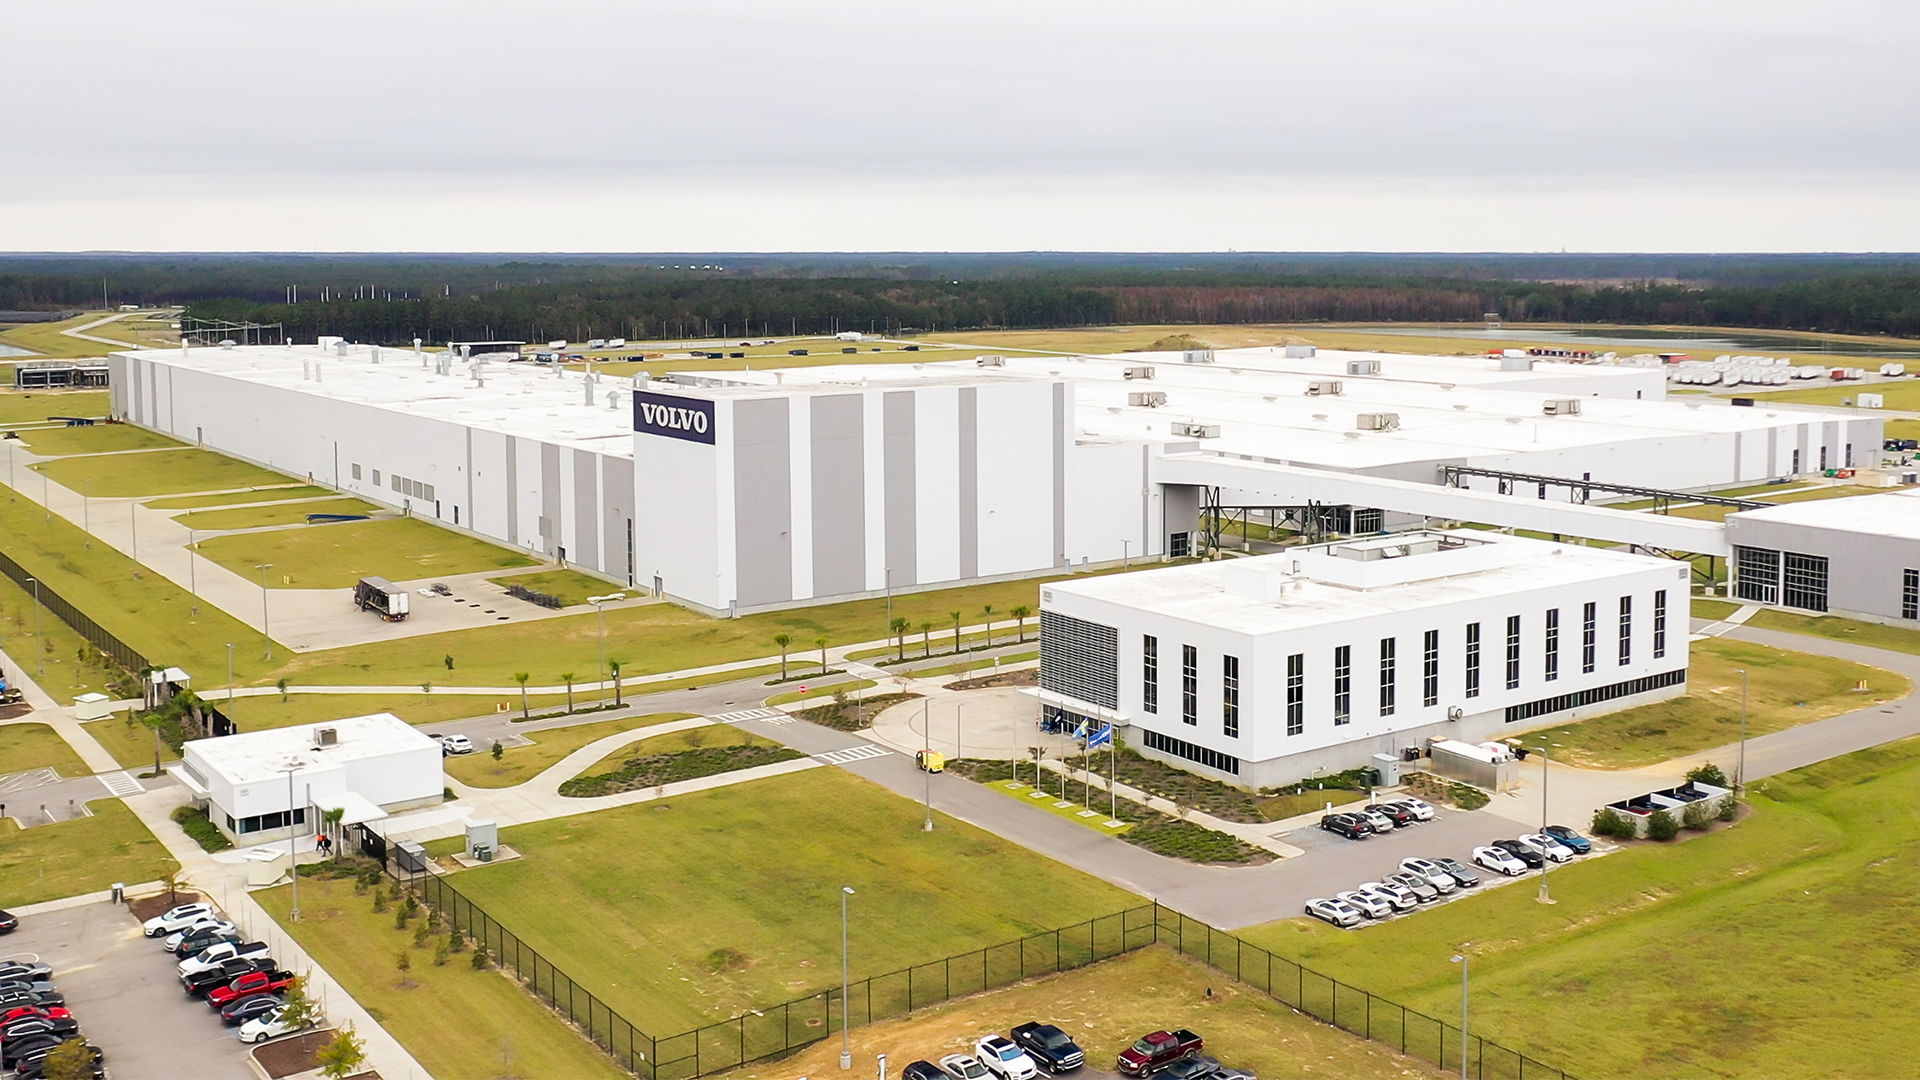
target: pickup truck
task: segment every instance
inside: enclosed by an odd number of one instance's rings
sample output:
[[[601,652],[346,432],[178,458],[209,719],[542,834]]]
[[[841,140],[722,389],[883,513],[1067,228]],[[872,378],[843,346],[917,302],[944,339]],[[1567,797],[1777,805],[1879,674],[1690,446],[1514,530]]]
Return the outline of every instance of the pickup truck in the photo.
[[[1029,1022],[1013,1028],[1010,1033],[1013,1040],[1038,1064],[1048,1072],[1056,1074],[1079,1068],[1085,1061],[1084,1051],[1063,1031],[1055,1025]]]
[[[226,985],[218,987],[208,992],[207,999],[210,1008],[217,1011],[241,998],[263,993],[276,993],[286,988],[295,977],[289,972],[279,969],[266,969],[242,975]]]
[[[183,980],[198,972],[218,967],[226,961],[234,959],[256,959],[268,956],[270,952],[269,946],[262,942],[229,942],[214,945],[182,961],[177,965],[179,974]]]
[[[222,961],[219,965],[182,977],[182,986],[190,996],[203,997],[216,989],[224,987],[243,976],[264,970],[270,970],[272,965],[263,958],[236,958]]]
[[[1148,1077],[1177,1061],[1200,1052],[1204,1045],[1202,1038],[1189,1030],[1179,1029],[1174,1031],[1160,1030],[1142,1037],[1118,1056],[1117,1069],[1121,1074],[1132,1077]]]

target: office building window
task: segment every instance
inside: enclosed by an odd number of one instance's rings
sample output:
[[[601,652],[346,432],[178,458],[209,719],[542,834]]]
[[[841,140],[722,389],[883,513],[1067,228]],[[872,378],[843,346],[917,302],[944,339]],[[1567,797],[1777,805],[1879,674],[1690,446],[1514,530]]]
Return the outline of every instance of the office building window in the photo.
[[[1182,720],[1185,724],[1197,726],[1198,720],[1197,705],[1197,648],[1190,645],[1182,645]]]
[[[1351,645],[1336,646],[1334,653],[1333,690],[1333,722],[1335,726],[1347,725],[1351,720]]]
[[[1384,716],[1394,715],[1396,706],[1396,638],[1382,638],[1379,643],[1379,715]]]
[[[351,465],[351,475],[352,479],[358,481],[362,479],[362,468],[360,464],[355,463]]]
[[[1304,730],[1304,654],[1290,654],[1287,661],[1286,706],[1286,720],[1287,736],[1301,735]]]
[[[1597,603],[1589,602],[1583,605],[1582,644],[1582,673],[1593,673],[1596,665],[1597,624]]]
[[[1481,625],[1476,622],[1467,625],[1466,630],[1465,659],[1465,678],[1464,689],[1466,698],[1476,698],[1480,691],[1481,661]]]
[[[1506,622],[1506,689],[1517,689],[1520,684],[1520,627],[1521,621],[1519,615],[1510,615]]]
[[[1664,658],[1666,652],[1667,594],[1666,590],[1656,590],[1654,600],[1653,641],[1653,657],[1657,659]]]
[[[1223,732],[1226,737],[1237,738],[1239,733],[1239,659],[1233,656],[1223,656],[1223,666],[1222,703]]]
[[[1190,553],[1190,533],[1186,532],[1172,533],[1169,540],[1169,555],[1174,558],[1186,558]]]
[[[1239,775],[1240,763],[1237,757],[1148,730],[1143,733],[1143,745],[1148,749],[1173,755],[1205,767],[1233,775]]]
[[[1157,713],[1158,683],[1157,637],[1146,634],[1143,638],[1143,710],[1148,713]]]
[[[1779,584],[1780,554],[1778,550],[1736,546],[1734,561],[1738,599],[1770,604],[1779,602]]]
[[[1902,589],[1902,618],[1910,620],[1920,619],[1920,570],[1903,568]]]
[[[1439,681],[1439,630],[1427,630],[1424,635],[1423,646],[1422,697],[1424,706],[1433,706],[1438,703]]]
[[[1630,662],[1631,654],[1632,596],[1621,596],[1619,600],[1619,617],[1618,664],[1625,665]]]
[[[1601,703],[1672,686],[1683,685],[1687,680],[1687,669],[1683,667],[1671,671],[1631,679],[1607,686],[1586,688],[1553,697],[1506,707],[1504,719],[1506,723],[1513,723],[1544,715]]]
[[[1783,554],[1782,603],[1790,607],[1823,612],[1827,610],[1828,561],[1826,557],[1787,552]]]
[[[1547,609],[1545,616],[1544,665],[1544,681],[1557,681],[1559,661],[1559,609]]]

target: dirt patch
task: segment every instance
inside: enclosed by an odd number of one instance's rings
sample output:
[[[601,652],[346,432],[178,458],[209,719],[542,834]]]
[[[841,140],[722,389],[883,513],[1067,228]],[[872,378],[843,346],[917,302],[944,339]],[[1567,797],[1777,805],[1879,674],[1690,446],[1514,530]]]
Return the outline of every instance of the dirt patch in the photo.
[[[255,1059],[273,1080],[317,1068],[317,1054],[334,1038],[331,1031],[313,1031],[268,1042],[260,1045],[252,1051]]]
[[[1004,672],[979,678],[959,681],[943,685],[944,690],[968,690],[1001,687],[1038,686],[1038,668],[1031,668]]]
[[[23,702],[0,706],[0,720],[8,720],[23,716],[33,711],[33,705]]]
[[[191,890],[179,889],[170,894],[164,890],[152,896],[128,900],[128,906],[136,921],[142,922],[160,915],[176,906],[201,902],[206,899],[200,894]]]

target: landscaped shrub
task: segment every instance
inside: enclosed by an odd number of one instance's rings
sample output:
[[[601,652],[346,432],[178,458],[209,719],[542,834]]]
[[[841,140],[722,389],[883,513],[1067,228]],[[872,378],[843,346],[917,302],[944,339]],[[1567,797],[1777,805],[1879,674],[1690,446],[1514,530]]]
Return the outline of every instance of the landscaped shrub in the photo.
[[[1485,792],[1468,784],[1454,783],[1449,792],[1456,806],[1464,810],[1476,810],[1487,805],[1490,801],[1490,796]]]
[[[1680,832],[1680,824],[1669,811],[1661,810],[1653,813],[1649,821],[1648,839],[1664,842],[1674,840]]]
[[[1732,797],[1727,797],[1722,800],[1717,816],[1720,821],[1731,822],[1735,820],[1737,815],[1737,803]]]
[[[1713,816],[1705,802],[1697,800],[1686,805],[1683,815],[1683,823],[1686,828],[1693,831],[1703,831],[1710,827]]]
[[[798,711],[792,714],[799,719],[844,732],[855,732],[870,727],[876,715],[890,706],[923,696],[915,693],[892,693],[869,695],[856,700],[847,695],[844,689],[837,689],[829,703]]]
[[[730,745],[701,748],[629,759],[615,772],[571,778],[560,786],[559,794],[570,797],[593,797],[655,787],[670,783],[802,758],[802,753],[782,746]]]
[[[1686,779],[1690,782],[1699,782],[1722,788],[1731,789],[1733,785],[1722,769],[1710,762],[1693,769],[1686,773]]]
[[[208,853],[224,851],[232,848],[234,844],[210,821],[206,811],[184,805],[177,808],[171,816],[178,825]]]

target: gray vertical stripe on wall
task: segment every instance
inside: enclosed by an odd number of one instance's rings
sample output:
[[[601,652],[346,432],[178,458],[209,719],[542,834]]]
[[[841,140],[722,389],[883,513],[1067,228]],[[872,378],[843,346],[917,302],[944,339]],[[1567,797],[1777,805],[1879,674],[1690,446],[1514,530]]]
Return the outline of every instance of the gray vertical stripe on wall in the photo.
[[[465,429],[465,461],[464,474],[466,479],[465,514],[458,523],[468,528],[475,528],[473,500],[475,470],[473,460],[473,428],[469,425]]]
[[[520,540],[518,532],[518,477],[517,438],[508,434],[504,439],[504,453],[507,535],[508,544],[518,545]]]
[[[1777,475],[1781,471],[1778,455],[1778,428],[1769,427],[1767,431],[1768,444],[1767,449],[1767,461],[1766,472],[1769,477]]]
[[[1150,511],[1151,507],[1151,463],[1150,446],[1142,445],[1140,502],[1141,508],[1141,525],[1139,539],[1140,555],[1153,553]],[[1129,555],[1132,544],[1123,548],[1123,557]]]
[[[865,458],[862,395],[852,394],[814,397],[810,400],[811,426],[814,596],[865,591]]]
[[[598,516],[595,511],[599,504],[597,466],[598,455],[590,451],[574,449],[575,537],[576,550],[569,550],[570,558],[595,570],[606,572],[606,562],[600,553]]]
[[[547,521],[552,534],[544,536],[546,553],[555,555],[564,535],[561,519],[561,472],[559,446],[541,443],[541,514]],[[568,551],[569,559],[574,554]]]
[[[1053,503],[1053,563],[1057,566],[1064,565],[1068,560],[1066,549],[1066,482],[1065,473],[1066,433],[1066,384],[1054,383],[1053,389],[1052,431]]]
[[[636,570],[629,562],[627,550],[627,529],[632,517],[635,493],[635,467],[633,459],[609,455],[604,459],[602,480],[604,491],[603,573],[634,584]]]
[[[789,601],[794,597],[792,557],[790,408],[786,398],[737,400],[733,408],[736,597],[741,606]]]
[[[886,562],[894,586],[917,584],[917,499],[915,394],[911,391],[894,391],[883,395],[883,449]]]
[[[977,388],[964,387],[959,390],[958,442],[959,558],[959,577],[966,578],[978,577]]]

